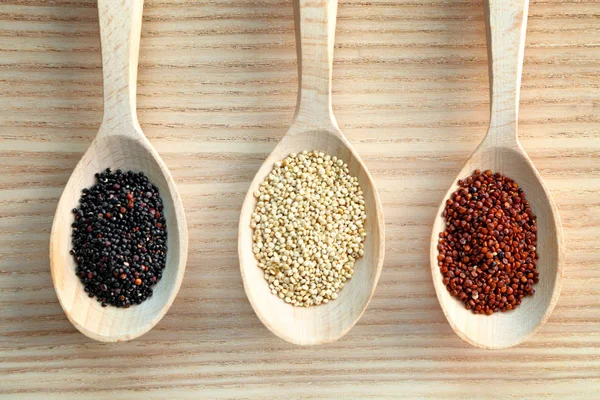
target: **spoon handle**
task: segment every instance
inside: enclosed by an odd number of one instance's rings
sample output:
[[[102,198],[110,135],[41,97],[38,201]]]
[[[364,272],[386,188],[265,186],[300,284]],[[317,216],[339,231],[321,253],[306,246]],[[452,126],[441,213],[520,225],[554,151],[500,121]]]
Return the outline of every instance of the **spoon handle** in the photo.
[[[132,126],[138,126],[136,111],[136,92],[138,59],[142,20],[143,0],[126,0],[122,1],[110,0],[98,0],[98,5],[101,45],[104,93],[104,112],[101,133],[108,134],[137,134],[135,129],[126,129]]]
[[[491,115],[489,132],[486,139],[493,145],[517,145],[517,129],[520,87],[523,63],[528,8],[529,0],[486,0],[485,4],[490,90]]]
[[[333,115],[331,97],[331,84],[334,42],[338,0],[293,0],[294,7],[299,83],[296,111],[293,125],[321,129],[337,128],[337,124]]]

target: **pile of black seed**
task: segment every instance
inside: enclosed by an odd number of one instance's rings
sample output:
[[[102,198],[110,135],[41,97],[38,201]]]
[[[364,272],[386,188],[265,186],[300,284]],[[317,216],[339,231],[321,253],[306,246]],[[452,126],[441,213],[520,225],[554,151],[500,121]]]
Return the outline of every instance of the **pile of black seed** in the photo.
[[[96,297],[104,308],[109,304],[119,307],[127,308],[134,304],[139,304],[153,295],[152,286],[160,280],[166,264],[167,240],[166,222],[163,213],[163,204],[158,190],[143,173],[125,172],[118,170],[113,174],[108,168],[105,172],[96,174],[97,183],[89,189],[83,189],[79,208],[73,209],[74,217],[72,240],[73,248],[71,252],[77,263],[76,274],[84,285],[89,297]]]

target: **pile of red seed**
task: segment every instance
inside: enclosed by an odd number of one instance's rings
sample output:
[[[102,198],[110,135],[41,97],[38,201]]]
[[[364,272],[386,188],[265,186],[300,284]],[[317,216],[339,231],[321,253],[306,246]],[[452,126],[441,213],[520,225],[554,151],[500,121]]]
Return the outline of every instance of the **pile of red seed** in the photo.
[[[533,285],[538,282],[538,273],[535,269],[539,258],[536,251],[537,239],[536,217],[533,213],[523,191],[516,182],[498,173],[476,170],[469,178],[458,181],[459,188],[447,201],[443,215],[446,221],[446,230],[439,235],[438,252],[438,264],[443,277],[443,281],[451,295],[464,303],[466,308],[477,314],[491,315],[495,312],[512,310],[520,304],[523,298],[534,294]]]

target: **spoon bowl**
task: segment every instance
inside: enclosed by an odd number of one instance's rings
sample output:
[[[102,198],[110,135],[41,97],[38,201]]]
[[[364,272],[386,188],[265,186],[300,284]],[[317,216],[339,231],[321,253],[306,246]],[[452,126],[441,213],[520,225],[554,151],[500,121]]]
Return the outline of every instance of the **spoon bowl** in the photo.
[[[430,256],[431,269],[435,290],[442,309],[451,327],[462,339],[475,346],[488,349],[507,348],[521,343],[533,334],[547,320],[559,298],[562,278],[562,261],[563,257],[562,228],[556,207],[538,172],[517,139],[517,122],[520,80],[523,57],[528,0],[486,0],[491,98],[491,121],[487,136],[471,156],[446,194],[437,212],[431,239]],[[534,286],[535,294],[524,298],[520,306],[510,312],[497,312],[491,315],[475,314],[465,308],[463,303],[451,296],[443,282],[437,258],[439,234],[446,229],[443,213],[447,201],[458,188],[457,180],[468,178],[476,169],[497,172],[514,180],[523,190],[537,219],[537,242],[539,282]]]
[[[238,249],[241,272],[247,296],[254,310],[264,325],[276,335],[291,343],[302,345],[313,345],[335,341],[348,332],[360,318],[372,297],[380,275],[384,253],[384,225],[381,206],[373,181],[366,167],[339,129],[331,110],[331,73],[337,0],[295,0],[295,9],[300,81],[297,110],[292,126],[260,168],[251,184],[241,210],[238,240]],[[251,219],[257,201],[253,194],[271,171],[275,162],[283,160],[292,153],[299,153],[305,150],[317,150],[339,158],[348,164],[351,175],[356,176],[364,195],[367,218],[365,226],[367,233],[364,244],[364,256],[356,261],[353,277],[347,282],[337,299],[325,304],[305,308],[292,306],[271,293],[263,271],[258,266],[252,250],[253,245]]]
[[[539,256],[538,269],[540,280],[535,286],[535,295],[524,298],[520,306],[509,312],[498,312],[488,316],[484,314],[475,314],[465,308],[463,303],[452,297],[443,283],[437,259],[437,246],[439,235],[446,227],[442,214],[445,207],[445,203],[458,188],[457,181],[453,184],[444,197],[437,214],[431,239],[430,259],[434,285],[442,309],[453,330],[463,339],[474,346],[492,349],[506,348],[519,344],[535,332],[549,317],[559,297],[562,274],[561,267],[562,256],[561,247],[562,230],[554,204],[537,171],[524,151],[519,148],[482,146],[480,150],[475,152],[459,174],[456,180],[467,178],[477,169],[498,172],[513,179],[524,191],[534,213],[537,217],[538,235],[537,249]]]
[[[162,318],[172,304],[182,282],[187,255],[187,229],[182,203],[174,182],[166,166],[144,135],[135,116],[135,83],[143,1],[134,1],[119,5],[108,0],[99,0],[99,7],[105,90],[105,109],[104,118],[97,136],[74,170],[59,201],[53,223],[50,241],[50,260],[53,283],[60,303],[68,318],[78,330],[92,339],[109,342],[130,340],[147,332]],[[153,288],[155,293],[144,302],[126,309],[110,306],[104,307],[94,298],[89,298],[79,278],[75,273],[76,263],[70,253],[73,216],[72,209],[78,206],[82,190],[96,184],[95,174],[106,169],[143,172],[158,189],[163,203],[168,232],[167,239],[168,253],[162,279]]]
[[[363,163],[344,138],[337,133],[324,131],[300,132],[294,135],[286,135],[260,168],[251,185],[242,208],[239,231],[239,251],[241,271],[247,296],[255,311],[265,326],[278,336],[291,343],[304,345],[325,343],[337,340],[350,330],[359,319],[369,302],[379,278],[384,251],[383,224],[379,200],[370,176]],[[366,228],[367,234],[364,244],[365,255],[356,261],[353,277],[347,283],[337,299],[326,304],[306,308],[291,306],[272,294],[252,251],[252,230],[250,226],[251,216],[257,203],[253,193],[271,171],[274,163],[285,158],[291,153],[298,153],[308,149],[316,149],[343,160],[348,164],[351,174],[357,177],[364,195],[367,218]]]

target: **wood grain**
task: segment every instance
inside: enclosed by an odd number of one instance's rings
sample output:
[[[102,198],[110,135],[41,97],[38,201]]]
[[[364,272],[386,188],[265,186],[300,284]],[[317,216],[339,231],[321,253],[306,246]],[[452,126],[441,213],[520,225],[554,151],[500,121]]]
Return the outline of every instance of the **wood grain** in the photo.
[[[97,12],[94,0],[11,0],[0,3],[0,318],[0,390],[4,398],[160,398],[396,398],[464,398],[469,396],[535,398],[594,398],[600,389],[600,175],[598,171],[600,156],[600,51],[598,47],[600,1],[536,0],[530,4],[519,117],[519,137],[558,204],[564,228],[566,252],[562,295],[548,322],[527,342],[512,349],[492,352],[470,347],[456,336],[445,319],[436,298],[428,265],[429,236],[437,205],[486,130],[489,117],[488,73],[482,1],[350,0],[339,4],[334,65],[333,106],[339,125],[367,165],[378,187],[386,219],[386,259],[376,293],[361,321],[338,343],[302,349],[275,338],[257,319],[243,292],[236,249],[238,213],[252,177],[290,125],[296,100],[297,76],[291,1],[188,1],[145,0],[138,80],[138,114],[142,128],[171,171],[183,198],[190,236],[190,250],[184,283],[170,311],[150,333],[130,343],[99,344],[76,332],[62,312],[51,283],[47,250],[52,217],[60,194],[72,170],[96,134],[102,118],[102,86]]]

